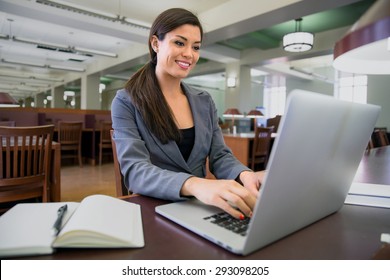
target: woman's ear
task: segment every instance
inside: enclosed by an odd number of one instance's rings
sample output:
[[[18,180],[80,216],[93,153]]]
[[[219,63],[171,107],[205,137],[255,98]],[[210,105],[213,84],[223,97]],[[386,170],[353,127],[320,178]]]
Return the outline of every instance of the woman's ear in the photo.
[[[158,51],[158,44],[159,42],[157,36],[153,35],[150,41],[151,46],[155,53],[159,52]]]

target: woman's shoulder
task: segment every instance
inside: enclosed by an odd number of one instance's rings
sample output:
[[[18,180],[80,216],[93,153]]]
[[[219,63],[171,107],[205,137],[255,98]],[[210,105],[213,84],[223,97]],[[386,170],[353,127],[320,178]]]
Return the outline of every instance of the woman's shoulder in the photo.
[[[132,103],[131,97],[127,90],[124,87],[123,89],[119,89],[116,94],[112,101],[111,108],[114,110],[118,110],[118,108],[126,107],[131,108],[135,107],[134,106],[133,101]]]
[[[123,99],[127,99],[131,97],[130,96],[128,92],[125,88],[124,88],[117,90],[116,96],[115,97]]]
[[[131,101],[131,97],[127,89],[123,88],[118,90],[117,90],[116,94],[113,100],[113,101],[117,102],[132,103]]]

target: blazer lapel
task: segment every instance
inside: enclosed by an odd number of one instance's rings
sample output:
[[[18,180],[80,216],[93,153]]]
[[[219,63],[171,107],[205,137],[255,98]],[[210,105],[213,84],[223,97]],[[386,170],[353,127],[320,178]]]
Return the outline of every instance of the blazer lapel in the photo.
[[[151,134],[156,144],[160,149],[162,153],[163,153],[169,158],[178,166],[185,169],[188,173],[189,172],[191,171],[186,162],[182,156],[180,151],[175,141],[170,141],[166,144],[161,143],[159,139],[158,139],[152,134]]]
[[[195,140],[193,148],[187,163],[183,158],[179,149],[176,143],[173,140],[166,144],[162,144],[152,133],[150,134],[154,141],[159,147],[162,153],[163,153],[173,161],[178,166],[185,169],[187,172],[191,173],[191,162],[205,147],[204,137],[208,130],[205,126],[205,122],[204,118],[208,119],[208,108],[204,104],[201,97],[202,91],[196,91],[184,85],[183,84],[183,89],[186,95],[190,105],[192,112],[194,121],[195,131]]]
[[[208,137],[207,134],[209,130],[206,126],[209,117],[209,113],[208,106],[205,106],[202,96],[202,91],[195,92],[190,90],[187,86],[185,91],[192,111],[195,129],[195,138],[194,145],[187,163],[190,167],[193,160],[198,157],[201,152],[203,152],[206,147],[205,145],[207,142]]]

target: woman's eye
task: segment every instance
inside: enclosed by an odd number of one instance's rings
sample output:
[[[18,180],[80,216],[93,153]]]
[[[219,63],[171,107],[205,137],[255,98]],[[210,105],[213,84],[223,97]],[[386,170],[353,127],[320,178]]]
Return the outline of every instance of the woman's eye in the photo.
[[[183,45],[185,44],[180,41],[176,41],[175,44],[177,44],[179,46],[185,46]]]
[[[193,48],[195,51],[199,51],[200,50],[200,46],[195,46]]]

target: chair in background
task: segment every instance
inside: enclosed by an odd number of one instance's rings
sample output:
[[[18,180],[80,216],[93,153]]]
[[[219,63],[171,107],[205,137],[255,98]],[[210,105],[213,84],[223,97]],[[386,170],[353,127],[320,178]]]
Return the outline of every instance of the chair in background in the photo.
[[[387,128],[385,127],[377,127],[374,129],[373,136],[374,146],[376,147],[380,147],[390,145],[389,142],[389,140],[387,134]]]
[[[83,122],[69,122],[59,121],[58,124],[58,141],[61,145],[61,158],[73,158],[78,159],[79,166],[82,167],[82,150],[81,146],[82,132]]]
[[[366,151],[369,151],[374,148],[374,145],[372,137],[369,139],[368,145],[367,143]]]
[[[254,138],[251,157],[249,161],[250,167],[253,171],[264,170],[267,164],[270,150],[271,136],[275,128],[271,127],[263,127],[257,126],[255,129],[255,136]],[[261,167],[259,168],[260,163]]]
[[[112,150],[114,162],[114,168],[116,185],[116,189],[117,197],[122,197],[131,195],[131,193],[124,183],[124,179],[120,169],[120,166],[117,155],[116,146],[115,142],[113,138],[114,130],[110,129],[110,136],[112,143]]]
[[[100,140],[98,146],[99,144],[99,165],[101,165],[104,151],[105,150],[109,149],[109,153],[106,154],[108,155],[112,155],[112,144],[110,131],[112,130],[112,122],[108,122],[104,121],[105,122],[101,122],[100,127]]]
[[[0,200],[2,211],[6,210],[19,201],[23,201],[27,199],[36,199],[43,202],[48,202],[48,193],[51,162],[51,148],[54,130],[54,125],[48,125],[46,126],[18,127],[0,127]]]
[[[273,132],[277,133],[281,118],[281,115],[276,115],[275,117],[267,119],[266,126],[269,127],[274,127],[274,131]]]

